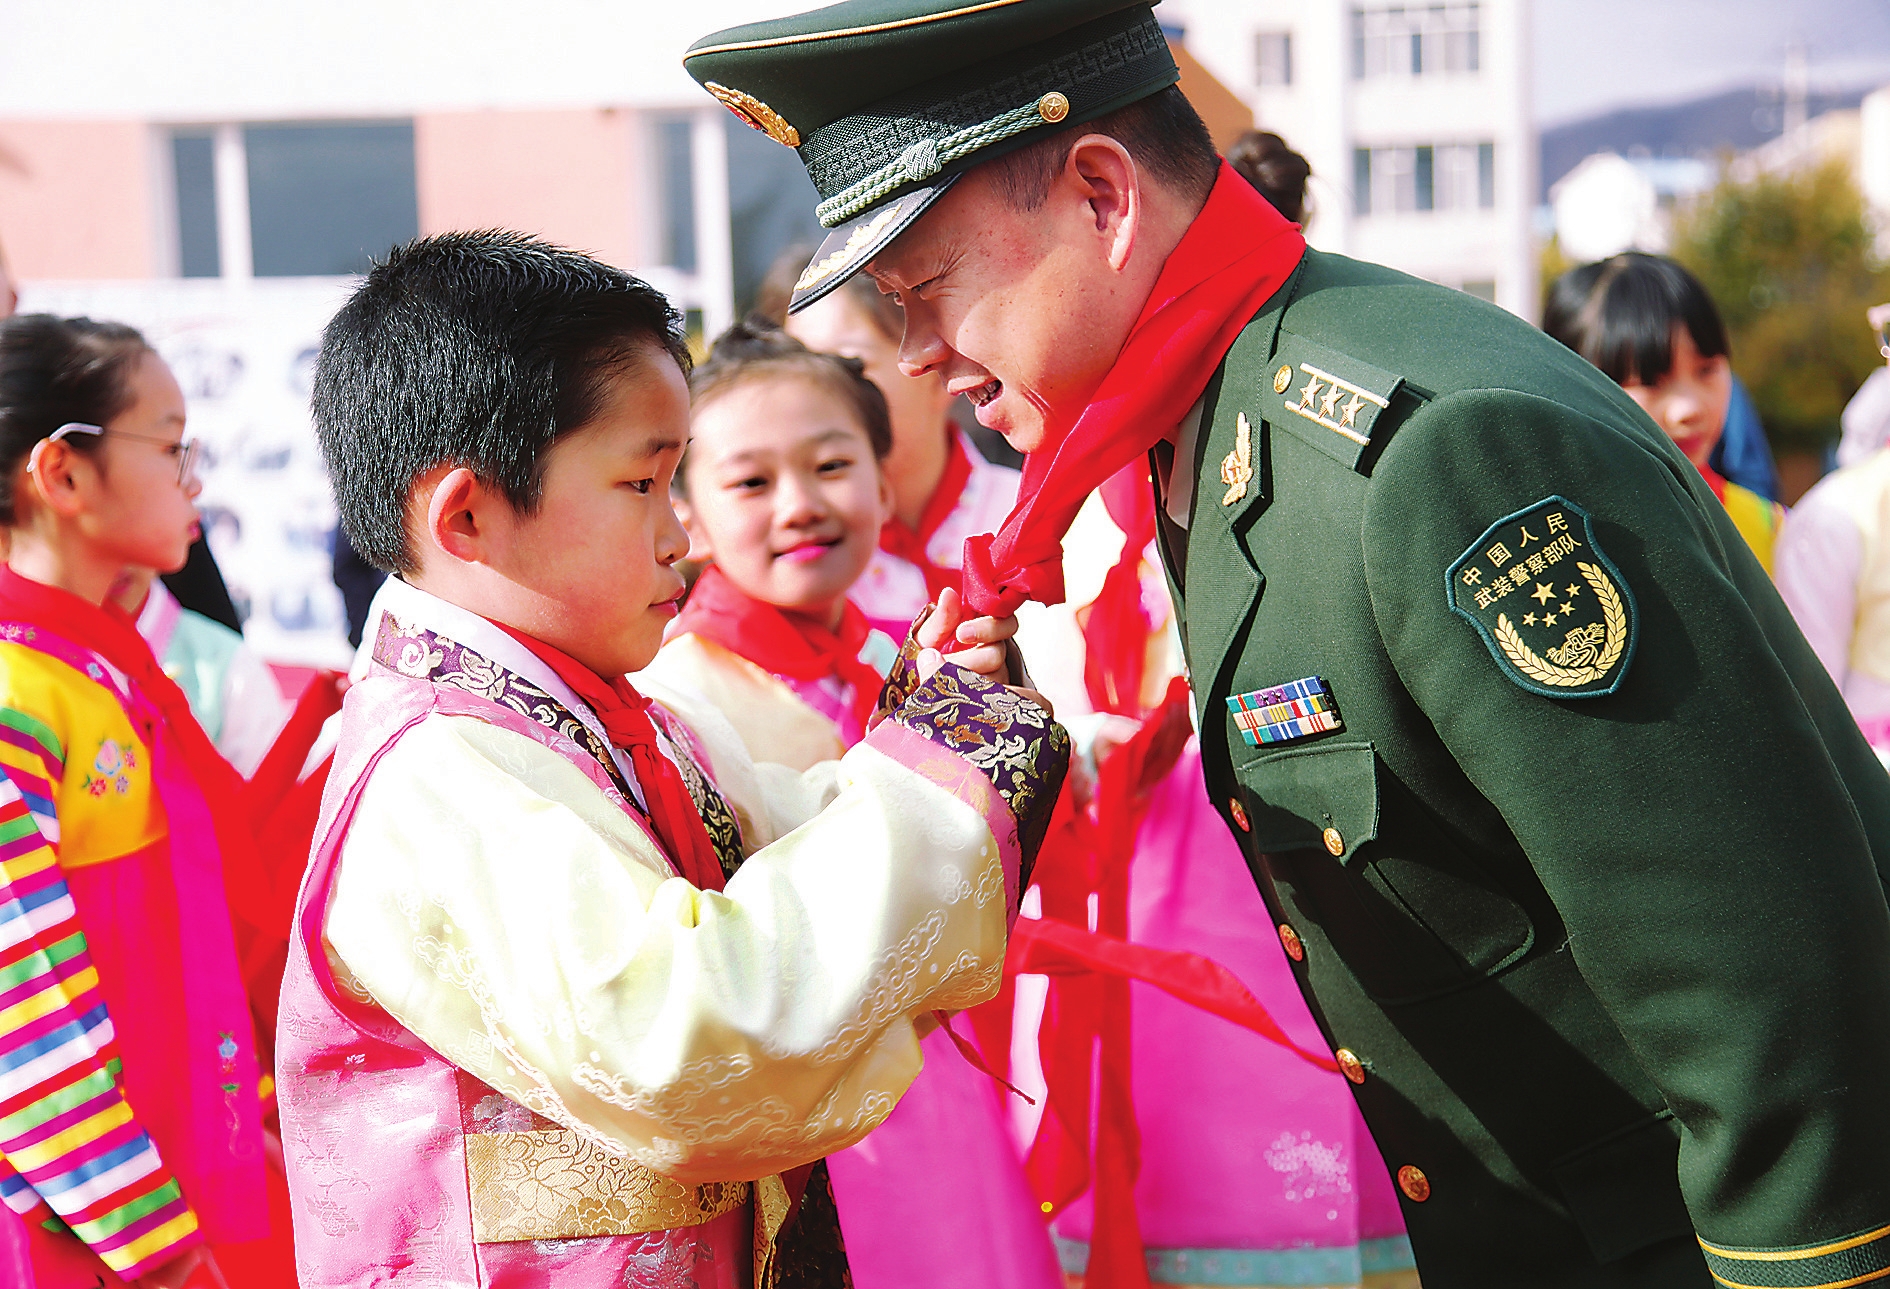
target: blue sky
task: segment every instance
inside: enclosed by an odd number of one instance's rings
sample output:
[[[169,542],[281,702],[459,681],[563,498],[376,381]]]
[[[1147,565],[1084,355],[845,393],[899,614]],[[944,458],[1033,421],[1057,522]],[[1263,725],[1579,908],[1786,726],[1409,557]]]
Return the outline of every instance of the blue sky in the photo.
[[[1813,85],[1890,84],[1890,0],[1534,0],[1535,97],[1538,120],[1546,126],[1618,107],[1684,100],[1731,86],[1778,81],[1787,47],[1795,39],[1806,44]]]

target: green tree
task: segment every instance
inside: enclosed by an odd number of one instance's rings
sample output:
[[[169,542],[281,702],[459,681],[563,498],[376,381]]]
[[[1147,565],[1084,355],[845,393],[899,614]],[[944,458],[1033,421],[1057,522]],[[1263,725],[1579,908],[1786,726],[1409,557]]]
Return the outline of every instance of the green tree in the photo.
[[[1701,279],[1721,309],[1728,328],[1734,369],[1750,390],[1774,449],[1780,452],[1818,452],[1838,435],[1840,411],[1881,358],[1863,317],[1868,306],[1890,299],[1890,271],[1875,258],[1865,200],[1847,165],[1835,159],[1818,167],[1740,182],[1728,175],[1676,219],[1673,255]]]

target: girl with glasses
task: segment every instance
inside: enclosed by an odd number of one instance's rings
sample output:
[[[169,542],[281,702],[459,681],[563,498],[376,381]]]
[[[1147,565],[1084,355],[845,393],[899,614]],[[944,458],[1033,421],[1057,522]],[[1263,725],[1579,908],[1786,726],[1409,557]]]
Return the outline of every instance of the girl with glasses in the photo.
[[[232,813],[242,785],[109,592],[129,568],[179,569],[198,530],[193,444],[185,436],[186,403],[170,370],[134,329],[89,320],[25,314],[0,322],[0,516],[8,547],[0,578],[0,1141],[0,1266],[12,1245],[15,1282],[34,1288],[293,1284],[285,1220],[273,1229],[261,1099],[261,1068],[238,956],[265,917],[249,821]]]

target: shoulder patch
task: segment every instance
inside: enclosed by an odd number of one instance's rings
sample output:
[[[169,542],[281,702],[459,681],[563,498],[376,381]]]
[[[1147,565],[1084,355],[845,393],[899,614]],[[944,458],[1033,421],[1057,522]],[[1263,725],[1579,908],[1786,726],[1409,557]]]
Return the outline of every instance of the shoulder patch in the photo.
[[[1639,622],[1625,579],[1597,546],[1588,513],[1561,496],[1552,496],[1496,522],[1448,568],[1446,583],[1447,605],[1476,628],[1502,671],[1524,690],[1551,698],[1599,697],[1615,692],[1624,677],[1635,646]]]
[[[1279,400],[1265,419],[1300,437],[1348,467],[1354,468],[1403,378],[1284,330],[1267,379]]]

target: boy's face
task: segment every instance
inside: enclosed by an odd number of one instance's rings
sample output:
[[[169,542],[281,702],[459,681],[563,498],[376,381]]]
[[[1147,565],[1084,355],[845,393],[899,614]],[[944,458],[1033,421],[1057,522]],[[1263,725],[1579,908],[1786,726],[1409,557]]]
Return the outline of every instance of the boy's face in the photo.
[[[699,546],[738,588],[755,599],[837,624],[847,591],[872,559],[891,501],[889,488],[876,462],[871,443],[851,406],[812,377],[788,374],[754,377],[716,394],[696,409],[688,477],[687,519]]]
[[[1684,323],[1675,323],[1670,341],[1671,365],[1667,373],[1650,386],[1631,376],[1622,387],[1661,427],[1696,467],[1704,470],[1722,434],[1731,398],[1731,369],[1726,355],[1702,356]]]
[[[540,505],[533,515],[520,514],[506,506],[486,507],[491,527],[480,560],[504,580],[503,602],[476,608],[559,649],[606,677],[643,669],[659,649],[665,627],[675,618],[685,583],[672,566],[687,551],[688,539],[670,503],[670,483],[688,433],[688,387],[674,360],[650,345],[639,360],[610,379],[597,417],[557,441],[547,455]]]

